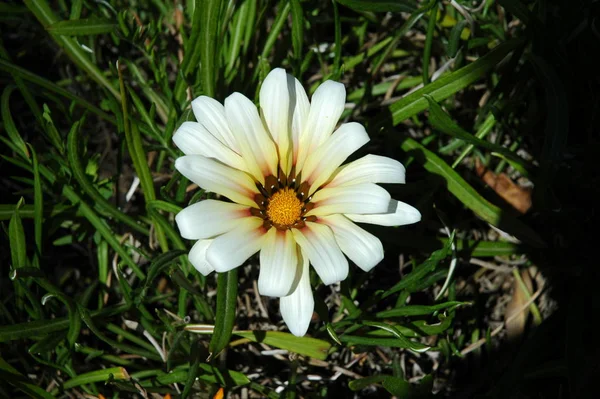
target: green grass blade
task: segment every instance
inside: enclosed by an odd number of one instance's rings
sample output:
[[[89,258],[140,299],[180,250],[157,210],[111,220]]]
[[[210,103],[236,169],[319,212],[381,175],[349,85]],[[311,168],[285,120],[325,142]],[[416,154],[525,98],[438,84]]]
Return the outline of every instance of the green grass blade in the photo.
[[[203,45],[199,48],[201,67],[200,78],[204,94],[210,97],[214,97],[216,90],[216,84],[219,59],[217,52],[217,44],[219,40],[219,25],[223,1],[221,0],[207,0],[205,1],[196,2],[196,6],[200,14],[200,41]]]
[[[14,77],[18,77],[60,95],[73,101],[78,105],[88,110],[103,119],[113,124],[116,124],[116,119],[99,108],[85,100],[52,82],[26,70],[5,60],[0,59],[0,70],[1,70],[11,73]]]
[[[120,95],[118,91],[89,58],[77,41],[69,37],[55,34],[51,34],[51,36],[70,58],[73,62],[83,70],[95,81],[110,92],[115,98],[120,99]],[[46,0],[24,0],[25,4],[38,20],[45,29],[51,25],[59,21]]]
[[[209,344],[209,350],[211,358],[216,358],[221,351],[226,348],[229,343],[231,337],[235,322],[237,303],[238,277],[238,270],[237,268],[225,273],[218,273],[217,280],[217,304],[214,331]]]
[[[16,86],[9,85],[3,90],[0,102],[0,112],[4,126],[10,140],[15,148],[18,152],[18,155],[25,159],[29,159],[29,155],[27,147],[19,132],[18,131],[13,119],[10,109],[10,97]]]
[[[26,254],[26,248],[25,235],[21,219],[18,210],[24,201],[22,197],[16,206],[15,211],[9,222],[9,240],[11,255],[12,268],[15,269],[28,266],[28,262]]]
[[[322,340],[310,337],[297,337],[289,333],[274,331],[235,331],[234,334],[245,338],[253,342],[260,342],[275,347],[318,359],[325,360],[332,344]]]
[[[294,72],[296,77],[300,77],[301,66],[303,57],[304,29],[304,14],[300,0],[291,0],[292,32],[292,46],[294,54],[295,63]],[[336,30],[336,39],[337,37],[337,28]],[[337,8],[334,1],[334,6]]]
[[[401,143],[401,147],[404,151],[409,152],[423,165],[426,170],[443,178],[446,182],[447,189],[468,208],[472,210],[476,215],[485,221],[497,227],[514,235],[518,238],[535,247],[545,247],[545,244],[534,230],[519,220],[505,213],[498,207],[492,204],[484,198],[455,171],[440,158],[432,152],[428,150],[416,141],[410,138],[404,138]]]
[[[72,127],[69,133],[67,143],[67,152],[69,163],[71,167],[71,171],[75,179],[79,184],[85,193],[91,197],[95,203],[96,207],[101,211],[105,212],[113,218],[122,222],[137,231],[148,236],[149,232],[148,229],[140,224],[133,218],[123,213],[101,195],[94,185],[90,183],[82,165],[79,155],[79,128],[81,121],[77,121]]]
[[[392,116],[392,123],[396,125],[428,108],[428,103],[423,94],[429,94],[437,102],[447,98],[468,86],[483,76],[493,68],[507,55],[516,48],[522,45],[523,40],[514,40],[499,45],[490,52],[476,61],[456,71],[444,76],[424,87],[408,95],[390,106],[389,110]]]
[[[38,158],[36,152],[33,147],[29,146],[30,152],[32,156],[32,161],[34,180],[34,202],[33,206],[34,214],[34,225],[35,249],[33,259],[33,264],[36,268],[40,266],[40,261],[43,251],[43,210],[44,206],[43,199],[43,194],[39,169]]]
[[[126,370],[122,367],[115,367],[113,368],[103,369],[85,373],[78,376],[67,381],[63,385],[63,389],[68,389],[79,386],[92,383],[113,380],[128,380],[130,377]]]
[[[428,117],[431,124],[437,129],[442,132],[476,146],[496,152],[517,163],[523,167],[530,170],[534,167],[513,152],[504,147],[478,138],[464,130],[451,119],[434,100],[431,96],[426,94],[425,97],[429,105],[429,113]]]
[[[117,24],[107,19],[92,18],[88,19],[83,19],[59,21],[47,26],[46,30],[53,34],[67,36],[84,36],[111,33],[116,30]]]

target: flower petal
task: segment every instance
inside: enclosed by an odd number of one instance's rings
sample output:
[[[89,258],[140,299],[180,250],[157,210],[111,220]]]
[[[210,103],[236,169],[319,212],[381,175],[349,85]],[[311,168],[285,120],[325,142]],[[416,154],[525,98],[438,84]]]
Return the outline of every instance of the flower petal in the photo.
[[[233,150],[239,153],[239,146],[227,122],[224,106],[221,103],[214,99],[206,96],[201,96],[192,101],[191,106],[196,120],[200,123],[214,136]]]
[[[325,285],[329,285],[344,280],[348,274],[348,262],[342,253],[336,241],[330,228],[326,225],[312,222],[306,222],[306,227],[292,230],[296,241],[302,249],[303,253],[307,255],[312,265]]]
[[[215,200],[207,199],[191,205],[185,208],[176,215],[176,221],[182,237],[188,239],[205,239],[219,235],[231,230],[240,222],[240,219],[251,216],[249,206]]]
[[[319,218],[319,220],[330,227],[334,234],[336,241],[345,255],[364,271],[369,271],[383,259],[384,255],[383,247],[381,242],[377,237],[361,228],[342,215],[331,215]]]
[[[235,268],[241,265],[251,256],[260,250],[265,236],[265,230],[262,226],[263,220],[257,217],[250,217],[241,220],[237,228],[215,238],[207,250],[206,257],[208,261],[214,268],[218,272],[226,272]]]
[[[298,267],[297,246],[293,236],[293,233],[289,230],[282,231],[272,227],[266,234],[260,253],[260,269],[258,283],[258,290],[261,295],[276,297],[281,297],[289,295],[293,290],[297,284],[300,277],[297,273]]]
[[[322,216],[337,213],[343,214],[348,213],[373,214],[386,212],[391,198],[389,193],[381,187],[372,183],[362,183],[360,184],[329,188],[322,189],[316,192],[311,201],[316,205],[313,209],[307,213],[307,216]]]
[[[317,148],[315,152],[309,154],[302,170],[302,180],[307,181],[310,185],[309,196],[329,179],[332,174],[347,158],[350,155],[369,141],[369,137],[363,126],[357,123],[348,123],[342,125],[338,130],[325,140],[323,144]]]
[[[311,101],[310,109],[305,127],[304,128],[302,139],[299,144],[299,151],[297,163],[297,170],[301,170],[307,157],[331,135],[344,109],[346,96],[345,88],[343,84],[328,80],[319,86],[313,95]]]
[[[200,123],[187,121],[183,123],[175,133],[173,139],[178,148],[187,155],[202,155],[210,158],[214,158],[221,162],[234,168],[246,171],[246,165],[243,159],[234,151],[214,136],[203,126]]]
[[[205,276],[209,274],[214,271],[214,269],[207,260],[206,257],[207,248],[212,244],[213,240],[198,240],[194,245],[188,254],[188,258],[190,262],[201,274]]]
[[[293,110],[291,107],[295,101],[290,98],[291,94],[288,87],[288,76],[283,68],[276,68],[269,73],[263,82],[259,93],[261,111],[263,115],[265,123],[273,139],[278,146],[281,164],[286,166],[289,154],[291,135],[291,122]]]
[[[232,168],[213,159],[198,155],[186,155],[175,160],[175,168],[186,177],[206,190],[220,194],[227,197],[233,201],[242,204],[250,206],[257,206],[253,199],[254,195],[259,193],[253,179],[246,173]]]
[[[225,99],[225,110],[228,122],[239,144],[241,154],[248,165],[248,168],[252,174],[259,182],[264,183],[264,177],[271,175],[278,176],[278,156],[276,146],[268,132],[265,129],[256,107],[250,100],[240,93],[234,93]]]
[[[365,223],[386,226],[398,226],[416,223],[421,220],[421,214],[417,209],[405,203],[397,201],[392,199],[389,204],[388,209],[386,212],[379,214],[360,214],[346,213],[345,216],[354,221],[360,223]]]
[[[299,253],[299,260],[298,267],[301,277],[293,293],[280,299],[280,312],[285,323],[292,334],[301,337],[305,335],[307,331],[311,321],[314,309],[314,300],[312,290],[310,285],[309,264],[307,257]]]
[[[288,75],[288,88],[290,95],[290,100],[296,101],[290,106],[293,110],[292,125],[292,150],[293,160],[292,164],[296,164],[298,157],[298,152],[300,143],[303,139],[304,135],[305,127],[308,121],[308,117],[310,109],[310,103],[306,92],[301,84],[297,79],[293,78],[293,80],[290,79],[291,75]]]
[[[343,185],[363,183],[396,183],[405,184],[405,167],[399,162],[391,158],[369,154],[338,169],[334,175],[334,178],[328,183],[326,187],[334,187]]]

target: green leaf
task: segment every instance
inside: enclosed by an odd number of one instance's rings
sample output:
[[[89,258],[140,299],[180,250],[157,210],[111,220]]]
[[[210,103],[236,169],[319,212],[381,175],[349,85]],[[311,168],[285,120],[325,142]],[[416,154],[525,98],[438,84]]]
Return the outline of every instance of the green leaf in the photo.
[[[383,382],[389,376],[383,375],[374,375],[355,380],[349,382],[349,388],[353,391],[358,391],[364,389],[370,385]]]
[[[406,0],[335,0],[339,3],[356,11],[385,12],[413,12],[416,8],[416,1]]]
[[[35,248],[33,263],[38,269],[40,265],[40,259],[42,255],[42,250],[43,242],[42,238],[43,232],[42,228],[43,220],[43,194],[38,160],[36,152],[32,146],[28,146],[32,156],[32,162],[34,178],[34,226]]]
[[[333,72],[332,74],[333,80],[339,80],[341,76],[340,65],[341,67],[342,41],[341,37],[342,35],[341,20],[336,0],[332,0],[333,4],[334,18],[334,53]]]
[[[282,349],[283,349],[303,355],[308,356],[322,360],[325,360],[331,345],[326,341],[310,337],[298,337],[288,333],[276,331],[235,331],[234,334],[245,338],[255,342],[259,342]]]
[[[494,151],[519,164],[523,167],[530,170],[534,167],[514,153],[502,146],[480,139],[469,133],[456,124],[442,109],[434,100],[430,95],[426,94],[424,96],[429,104],[429,121],[435,128],[442,132],[476,146]]]
[[[150,234],[148,229],[141,225],[133,218],[125,214],[108,201],[89,180],[83,168],[79,154],[79,137],[80,125],[82,120],[74,123],[68,135],[67,146],[67,153],[69,162],[73,176],[85,193],[91,197],[94,201],[97,209],[126,224],[133,229],[146,235]]]
[[[278,37],[284,26],[288,16],[290,12],[290,2],[285,2],[280,4],[280,10],[278,10],[277,15],[268,35],[265,44],[261,53],[261,58],[266,61],[270,52],[274,46],[276,42]]]
[[[375,313],[375,316],[379,318],[398,317],[407,316],[428,315],[433,313],[436,311],[448,309],[450,311],[460,306],[467,305],[471,304],[467,302],[449,301],[444,303],[433,305],[428,306],[424,305],[409,305]]]
[[[428,274],[434,271],[438,264],[447,257],[450,251],[454,235],[454,233],[445,243],[444,247],[432,253],[428,259],[420,265],[414,268],[414,270],[406,276],[399,282],[382,294],[382,298],[385,298],[401,290],[406,289],[415,284],[417,284]]]
[[[232,25],[229,30],[231,35],[231,41],[227,58],[226,69],[226,74],[233,70],[236,63],[239,59],[240,53],[242,49],[242,42],[245,30],[249,24],[250,26],[255,22],[251,20],[248,17],[253,1],[249,0],[246,0],[239,6],[233,18]],[[237,74],[237,70],[233,72]]]
[[[217,71],[219,58],[217,55],[217,44],[219,40],[219,23],[221,19],[222,0],[205,0],[203,1],[196,1],[194,13],[194,19],[196,19],[196,12],[199,12],[200,18],[200,43],[202,44],[199,50],[201,69],[200,74],[202,87],[204,94],[210,97],[215,97]]]
[[[140,294],[136,299],[138,303],[142,301],[150,285],[154,280],[162,271],[168,267],[179,257],[186,254],[188,252],[184,250],[173,250],[159,255],[153,259],[148,270],[148,273],[146,278],[143,282]]]
[[[73,101],[80,106],[99,116],[103,119],[113,124],[116,124],[116,119],[99,108],[94,105],[52,82],[44,78],[34,74],[27,70],[13,64],[5,60],[0,59],[0,70],[2,70],[10,73],[14,76],[23,79],[48,90],[51,92],[58,94]],[[3,114],[3,118],[6,128],[6,120]]]
[[[204,381],[215,384],[220,384],[223,378],[222,374],[225,374],[235,386],[245,385],[251,382],[243,373],[231,370],[220,371],[205,363],[200,363],[198,368],[200,372],[197,378]],[[186,382],[188,378],[188,371],[183,367],[179,367],[169,373],[164,373],[161,369],[152,374],[158,375],[157,380],[160,384],[167,385]],[[143,387],[151,387],[156,385],[155,381],[151,380],[146,381],[141,381],[140,384]],[[217,374],[221,372],[221,376]],[[135,373],[131,376],[135,377]]]
[[[411,349],[413,345],[405,340],[401,340],[395,337],[391,338],[377,338],[369,336],[339,335],[340,341],[349,345],[357,345],[376,346],[391,347],[407,349]]]
[[[438,12],[437,1],[435,1],[435,6],[431,8],[427,28],[426,38],[424,47],[423,52],[423,63],[422,61],[423,69],[422,73],[423,77],[423,85],[426,85],[430,83],[430,74],[429,65],[431,57],[431,52],[437,19]]]
[[[188,376],[181,397],[183,399],[187,398],[197,377],[200,363],[200,356],[202,344],[201,344],[200,340],[196,340],[196,341],[192,343],[191,355],[191,365],[188,371]]]
[[[416,352],[424,352],[430,349],[430,347],[419,342],[409,340],[400,330],[399,328],[391,324],[379,322],[369,321],[364,321],[362,324],[373,327],[390,332],[393,335],[400,341],[408,348]]]
[[[10,109],[10,98],[11,94],[16,87],[11,85],[9,85],[3,90],[0,102],[0,114],[2,117],[2,121],[7,134],[15,149],[22,158],[28,159],[29,155],[27,147],[16,127]]]
[[[90,372],[78,375],[78,376],[67,381],[63,385],[63,389],[69,389],[74,387],[96,382],[106,381],[114,379],[117,380],[128,380],[130,377],[126,370],[122,367],[115,367],[113,368],[103,369]]]
[[[17,204],[15,211],[9,222],[9,243],[10,247],[12,268],[15,269],[28,266],[26,251],[25,235],[18,209],[23,204],[24,200],[22,197]]]
[[[38,320],[30,322],[0,326],[0,342],[5,342],[13,340],[43,336],[69,328],[69,320],[66,316],[49,320]],[[98,311],[91,312],[91,317],[95,317],[115,314],[119,314],[127,310],[129,306],[125,304],[124,304]]]
[[[468,22],[467,20],[462,20],[455,24],[451,31],[448,39],[447,52],[448,57],[453,58],[455,57],[458,51],[461,39],[461,35]]]
[[[440,158],[413,139],[407,137],[402,140],[401,147],[404,151],[409,152],[414,155],[416,160],[421,163],[426,170],[441,177],[445,180],[447,189],[451,193],[467,207],[473,211],[478,217],[502,230],[514,235],[518,238],[535,247],[543,249],[546,245],[534,230],[519,220],[505,213],[498,207],[492,204],[484,198],[456,172]],[[432,86],[435,82],[428,86]]]
[[[55,397],[38,386],[31,380],[23,375],[16,369],[8,363],[0,356],[0,378],[32,398],[39,399],[54,399]]]
[[[353,391],[359,391],[373,384],[382,383],[383,387],[392,395],[402,399],[411,399],[429,397],[431,396],[433,378],[429,375],[422,378],[419,385],[414,385],[410,383],[402,378],[388,375],[376,375],[354,380],[349,383],[349,388]]]
[[[440,101],[449,97],[459,91],[467,87],[490,71],[493,68],[508,54],[524,42],[521,40],[514,40],[502,44],[498,46],[489,53],[472,63],[456,71],[446,75],[392,104],[389,108],[392,115],[392,121],[394,126],[428,108],[428,103],[423,94],[428,94],[432,96],[435,101]]]
[[[300,68],[302,61],[303,53],[304,31],[304,18],[302,6],[299,0],[291,0],[292,30],[292,46],[294,53],[294,57],[296,60],[296,66],[295,73],[298,78],[300,75]]]
[[[89,19],[67,20],[56,22],[46,26],[46,30],[54,34],[68,36],[81,36],[102,34],[114,32],[118,24],[107,19],[91,18]]]
[[[87,73],[94,80],[109,91],[116,99],[120,100],[120,95],[118,91],[107,78],[91,60],[77,41],[70,37],[52,33],[51,36],[77,66]],[[59,22],[58,18],[54,13],[46,0],[24,0],[25,4],[43,26],[46,28],[55,23]]]
[[[211,358],[215,358],[222,350],[226,348],[229,343],[235,323],[237,300],[238,278],[238,268],[225,273],[218,273],[217,282],[217,304],[214,331],[209,344],[209,350]]]

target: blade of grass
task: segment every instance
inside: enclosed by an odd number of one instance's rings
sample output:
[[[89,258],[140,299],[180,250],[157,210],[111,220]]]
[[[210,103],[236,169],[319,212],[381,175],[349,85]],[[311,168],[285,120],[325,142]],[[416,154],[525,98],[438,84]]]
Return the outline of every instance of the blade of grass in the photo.
[[[447,98],[468,86],[483,76],[500,62],[507,55],[516,48],[523,44],[523,40],[517,39],[501,44],[484,56],[470,64],[456,71],[443,76],[434,82],[404,97],[390,106],[389,110],[392,116],[392,122],[394,126],[428,108],[428,103],[423,94],[430,94],[435,101],[440,101]],[[379,127],[384,122],[380,120]]]
[[[111,33],[116,30],[117,24],[107,19],[93,18],[81,19],[59,21],[46,26],[46,30],[51,33],[56,35],[73,36],[84,36],[102,34]]]
[[[237,303],[238,275],[238,268],[225,273],[218,273],[217,280],[217,303],[214,332],[209,343],[209,351],[211,359],[215,359],[223,349],[225,349],[229,343],[235,323],[235,319]]]
[[[69,56],[73,62],[88,74],[95,81],[110,92],[116,99],[120,100],[120,95],[118,91],[91,60],[87,56],[79,43],[75,40],[71,38],[51,33],[51,36],[55,41],[65,52]],[[54,13],[46,0],[24,0],[25,4],[35,16],[45,29],[60,20]]]
[[[90,196],[94,201],[97,208],[104,213],[124,223],[135,230],[145,235],[149,235],[148,229],[140,224],[133,218],[122,212],[107,200],[100,193],[92,183],[90,183],[81,163],[79,155],[79,126],[83,120],[74,123],[68,135],[67,146],[68,150],[67,153],[69,162],[73,176],[86,194]]]
[[[445,180],[448,191],[461,201],[465,206],[473,211],[478,217],[491,224],[516,236],[531,245],[538,248],[546,246],[537,233],[528,226],[519,220],[511,216],[506,214],[498,207],[492,204],[484,198],[456,172],[440,158],[436,155],[411,138],[406,137],[402,139],[400,146],[405,151],[415,155],[415,158],[421,163],[426,170],[441,177]]]
[[[117,67],[121,93],[121,102],[123,118],[123,123],[127,148],[134,165],[134,168],[140,180],[140,184],[142,188],[146,201],[151,201],[156,199],[154,184],[150,170],[148,166],[146,154],[144,150],[140,133],[137,124],[129,118],[129,111],[127,99],[127,93],[125,89],[124,81],[121,67],[118,62]],[[156,235],[163,252],[167,252],[169,248],[167,240],[161,227],[155,224],[155,229]]]

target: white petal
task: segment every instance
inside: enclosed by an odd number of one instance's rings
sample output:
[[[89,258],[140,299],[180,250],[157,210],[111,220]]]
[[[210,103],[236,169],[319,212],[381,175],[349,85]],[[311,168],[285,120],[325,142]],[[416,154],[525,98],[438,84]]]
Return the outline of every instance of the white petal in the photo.
[[[240,219],[251,216],[249,206],[215,200],[207,199],[191,205],[185,208],[176,215],[176,221],[182,237],[188,239],[205,239],[219,235],[231,230],[239,223]]]
[[[389,204],[388,209],[386,212],[379,214],[372,214],[368,215],[364,214],[359,214],[347,213],[345,216],[356,222],[380,225],[385,226],[397,226],[411,224],[415,223],[421,220],[421,214],[417,209],[405,203],[397,201],[392,199]]]
[[[319,218],[319,221],[328,225],[333,231],[336,241],[345,255],[364,271],[369,271],[383,259],[384,255],[382,243],[378,238],[358,226],[342,215],[331,215]]]
[[[250,256],[259,251],[262,245],[265,234],[265,230],[262,226],[263,220],[257,217],[244,218],[237,228],[215,238],[209,247],[206,256],[208,261],[214,268],[218,272],[226,272],[235,268],[243,264]]]
[[[225,101],[225,110],[229,124],[240,146],[241,154],[248,165],[249,169],[256,179],[264,184],[264,176],[272,175],[277,176],[278,157],[276,147],[270,135],[265,129],[256,107],[249,99],[239,93],[232,93]]]
[[[370,154],[341,167],[335,174],[331,182],[327,183],[327,187],[334,187],[343,185],[363,183],[396,183],[405,184],[405,167],[399,162],[391,158]]]
[[[246,173],[230,167],[212,159],[199,155],[188,155],[178,158],[175,162],[175,166],[178,171],[186,177],[207,191],[214,192],[227,197],[233,201],[242,204],[250,206],[257,206],[253,199],[255,194],[259,192],[253,179]]]
[[[309,196],[330,178],[332,174],[347,158],[350,155],[369,141],[369,137],[362,125],[353,122],[344,124],[320,146],[313,153],[309,154],[302,170],[302,180],[307,181],[310,185]]]
[[[202,155],[206,157],[214,158],[227,165],[245,171],[246,165],[243,159],[234,151],[214,136],[203,126],[199,123],[195,122],[184,122],[174,134],[173,140],[179,149],[187,155]]]
[[[280,299],[280,312],[285,323],[292,334],[300,337],[305,335],[308,329],[313,314],[314,306],[314,300],[312,290],[310,284],[309,265],[308,258],[299,253],[299,260],[298,267],[301,277],[293,293]]]
[[[298,150],[304,134],[304,130],[307,123],[310,109],[310,104],[306,92],[300,82],[294,77],[292,81],[288,76],[288,87],[290,94],[290,99],[295,101],[291,108],[293,109],[292,130],[292,144],[293,164],[296,164],[298,156]]]
[[[302,168],[307,157],[331,135],[344,109],[346,95],[344,85],[340,83],[332,81],[326,81],[318,87],[312,97],[309,114],[304,129],[302,139],[299,144],[299,152],[298,157],[297,170]]]
[[[188,258],[190,262],[201,274],[205,276],[209,274],[215,270],[209,263],[206,258],[207,249],[211,244],[214,240],[198,240],[194,245],[188,254]]]
[[[191,106],[196,119],[200,123],[214,136],[231,148],[233,150],[239,153],[239,147],[232,132],[229,127],[225,114],[225,110],[223,105],[215,99],[205,96],[201,96],[192,101]]]
[[[286,166],[289,154],[291,135],[291,122],[293,110],[291,107],[293,104],[288,86],[288,76],[283,68],[276,68],[269,73],[263,82],[259,94],[261,110],[266,124],[273,139],[278,146],[281,164]]]
[[[258,283],[258,290],[261,295],[277,297],[282,297],[290,294],[297,284],[300,276],[297,272],[298,268],[297,246],[292,233],[290,230],[281,231],[275,228],[271,228],[267,233],[260,252],[260,269]]]
[[[325,285],[329,285],[344,280],[348,274],[348,262],[341,251],[336,241],[330,228],[326,225],[312,222],[306,222],[306,227],[299,229],[293,229],[294,237],[302,249],[303,253],[307,255],[312,265]]]
[[[386,212],[391,198],[388,192],[383,188],[372,183],[362,183],[360,184],[322,189],[316,192],[311,200],[316,206],[306,214],[308,215],[322,216],[337,213],[352,213],[367,214],[382,213]]]

